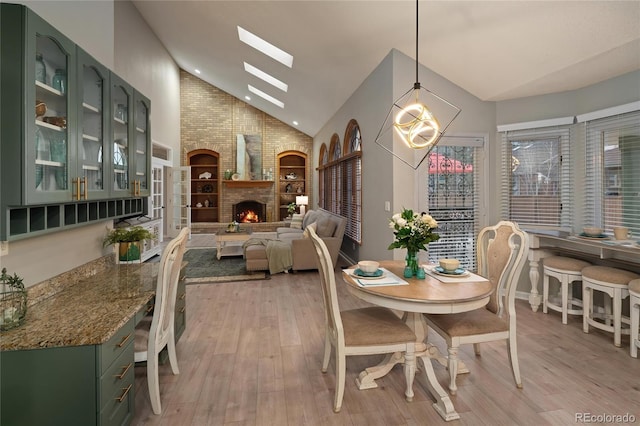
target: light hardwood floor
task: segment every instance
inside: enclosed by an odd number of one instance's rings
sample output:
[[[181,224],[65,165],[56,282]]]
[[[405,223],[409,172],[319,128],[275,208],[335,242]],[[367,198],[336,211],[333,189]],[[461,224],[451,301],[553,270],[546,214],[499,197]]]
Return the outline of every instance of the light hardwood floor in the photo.
[[[422,371],[417,373],[414,402],[406,402],[403,395],[405,383],[401,365],[397,366],[371,390],[358,391],[354,382],[359,371],[380,361],[380,356],[348,357],[345,397],[341,413],[333,413],[332,404],[335,382],[333,357],[327,374],[321,374],[324,316],[317,272],[302,272],[293,274],[278,274],[264,281],[187,285],[187,328],[177,347],[180,374],[173,377],[168,364],[160,367],[160,389],[163,412],[158,417],[152,413],[146,386],[145,366],[136,367],[136,409],[134,425],[412,425],[445,424],[432,407]],[[570,315],[569,324],[562,326],[559,313],[533,313],[525,301],[517,301],[519,358],[524,388],[519,391],[512,380],[504,342],[482,344],[482,357],[476,358],[471,345],[461,348],[460,356],[472,373],[458,376],[458,395],[451,398],[461,418],[450,425],[576,425],[576,413],[636,416],[634,424],[640,422],[640,360],[629,357],[628,336],[623,336],[623,348],[614,348],[611,334],[593,330],[588,334],[582,333],[581,318]],[[366,305],[345,291],[338,269],[337,273],[341,310]],[[443,386],[448,383],[448,372],[438,364],[435,370]],[[433,331],[429,337],[446,353],[446,345]]]

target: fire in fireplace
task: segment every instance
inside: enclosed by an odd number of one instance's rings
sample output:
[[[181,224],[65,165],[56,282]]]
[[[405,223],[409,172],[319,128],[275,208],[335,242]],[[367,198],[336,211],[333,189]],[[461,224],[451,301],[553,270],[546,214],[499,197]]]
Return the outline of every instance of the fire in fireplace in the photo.
[[[266,222],[266,204],[253,200],[246,200],[233,205],[232,215],[235,221],[242,223],[249,223]]]

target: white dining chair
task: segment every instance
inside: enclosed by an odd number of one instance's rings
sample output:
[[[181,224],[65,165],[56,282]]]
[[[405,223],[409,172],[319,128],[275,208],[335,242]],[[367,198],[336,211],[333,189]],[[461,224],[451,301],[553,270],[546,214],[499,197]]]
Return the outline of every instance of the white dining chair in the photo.
[[[336,364],[336,386],[334,398],[334,412],[340,412],[344,394],[346,370],[346,356],[382,354],[403,352],[405,356],[404,370],[407,388],[405,394],[407,401],[412,401],[414,395],[412,389],[416,368],[415,347],[416,335],[407,324],[389,309],[381,307],[369,307],[344,311],[340,311],[338,302],[334,269],[328,249],[322,239],[317,235],[314,224],[308,226],[305,232],[312,241],[316,252],[325,309],[325,342],[322,372],[327,372],[331,354],[331,347],[335,348]]]
[[[526,261],[529,248],[528,236],[515,222],[501,221],[494,226],[486,227],[479,233],[477,242],[478,274],[488,279],[495,289],[488,304],[483,308],[467,312],[452,314],[424,314],[427,324],[447,341],[448,349],[448,367],[450,378],[449,388],[452,395],[457,393],[456,379],[458,367],[458,350],[460,345],[473,343],[476,355],[480,355],[480,343],[499,340],[506,340],[513,377],[518,388],[522,388],[517,352],[516,328],[515,293],[522,269]]]
[[[159,265],[153,314],[152,319],[145,318],[136,326],[134,348],[134,356],[135,362],[147,362],[147,382],[152,409],[155,414],[161,414],[161,406],[159,386],[158,359],[159,353],[166,347],[168,352],[170,365],[174,375],[179,374],[175,344],[174,316],[178,282],[183,258],[189,233],[189,228],[183,228],[177,237],[170,241],[163,251]]]

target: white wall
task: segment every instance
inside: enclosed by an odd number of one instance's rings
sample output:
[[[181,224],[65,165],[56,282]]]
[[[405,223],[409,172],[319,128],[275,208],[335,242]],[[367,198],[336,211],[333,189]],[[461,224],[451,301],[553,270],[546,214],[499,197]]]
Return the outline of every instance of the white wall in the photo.
[[[151,99],[151,134],[153,141],[174,149],[174,166],[179,166],[180,156],[180,90],[179,69],[160,41],[148,26],[133,4],[128,1],[117,1],[115,5],[115,25],[117,29],[115,33],[115,70],[119,76],[131,84],[139,91]]]
[[[114,0],[76,1],[42,1],[26,0],[6,1],[1,2],[24,4],[78,45],[93,56],[97,60],[112,70],[114,63],[114,48],[113,44],[114,28]]]
[[[29,7],[106,66],[114,71],[151,99],[152,139],[169,146],[179,152],[180,115],[179,110],[179,70],[160,42],[142,19],[133,5],[127,1],[99,1],[22,1]],[[102,248],[102,241],[106,227],[111,225],[112,221],[105,222],[9,243],[9,254],[0,258],[0,265],[7,268],[9,272],[22,276],[27,287],[100,257],[111,252],[111,248]]]

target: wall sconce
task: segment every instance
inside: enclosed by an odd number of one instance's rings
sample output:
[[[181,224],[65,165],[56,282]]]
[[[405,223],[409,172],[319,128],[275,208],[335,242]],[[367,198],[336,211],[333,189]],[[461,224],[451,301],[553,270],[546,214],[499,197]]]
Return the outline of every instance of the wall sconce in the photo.
[[[300,208],[300,214],[304,215],[306,211],[306,205],[308,205],[309,199],[308,201],[308,196],[296,196],[296,204],[301,207]]]

